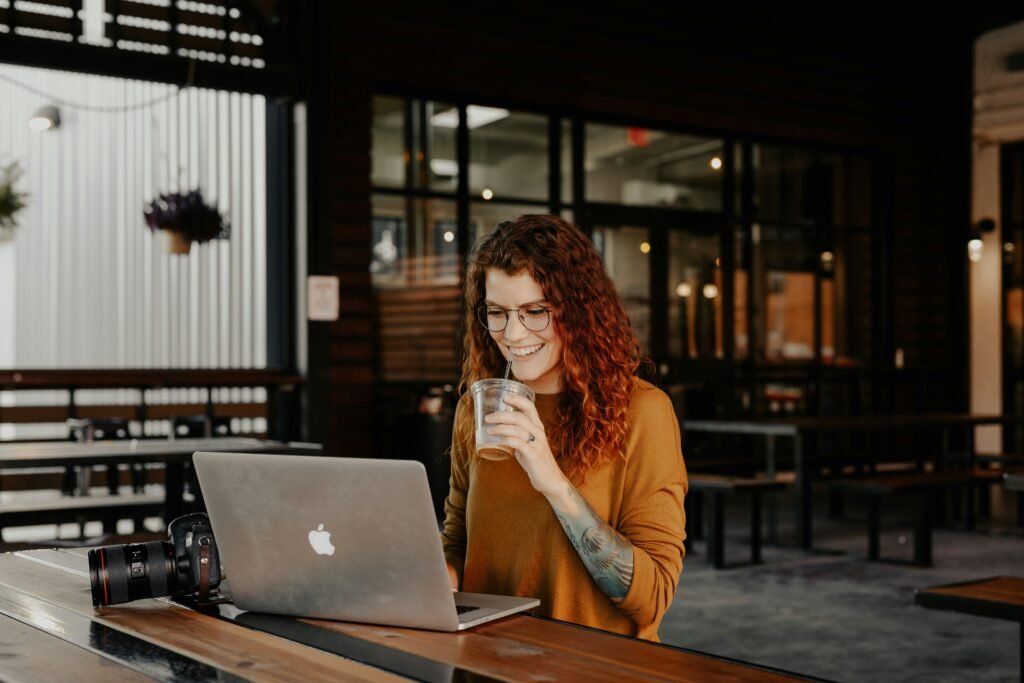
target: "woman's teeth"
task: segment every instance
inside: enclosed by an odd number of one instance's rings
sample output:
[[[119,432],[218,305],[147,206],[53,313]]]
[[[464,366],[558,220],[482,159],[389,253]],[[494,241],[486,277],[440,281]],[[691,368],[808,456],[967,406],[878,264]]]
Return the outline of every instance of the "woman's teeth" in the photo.
[[[525,357],[532,356],[542,348],[543,348],[544,344],[540,344],[528,347],[508,347],[511,355],[517,357]]]

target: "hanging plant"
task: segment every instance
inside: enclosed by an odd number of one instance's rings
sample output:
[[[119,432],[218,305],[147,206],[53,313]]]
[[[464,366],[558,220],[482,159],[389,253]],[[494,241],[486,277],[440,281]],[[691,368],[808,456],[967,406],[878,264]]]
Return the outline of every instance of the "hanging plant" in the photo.
[[[4,241],[13,236],[13,231],[18,225],[16,217],[19,212],[25,208],[28,194],[16,190],[14,186],[23,173],[18,161],[14,161],[0,169],[0,241]]]
[[[154,231],[164,231],[168,238],[168,251],[175,253],[189,253],[192,242],[202,243],[219,238],[227,238],[230,233],[230,227],[216,207],[206,204],[199,189],[183,193],[177,192],[161,195],[146,205],[144,214],[147,226]]]

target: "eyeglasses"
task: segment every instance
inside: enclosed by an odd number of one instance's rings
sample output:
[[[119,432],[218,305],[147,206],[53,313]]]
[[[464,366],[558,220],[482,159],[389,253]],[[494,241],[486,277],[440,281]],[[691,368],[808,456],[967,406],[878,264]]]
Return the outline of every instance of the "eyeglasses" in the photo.
[[[535,332],[540,332],[547,328],[551,320],[551,309],[538,304],[528,304],[515,309],[503,309],[499,307],[482,304],[476,310],[478,319],[483,326],[491,332],[501,332],[506,329],[509,319],[508,312],[516,312],[520,321],[526,329]]]

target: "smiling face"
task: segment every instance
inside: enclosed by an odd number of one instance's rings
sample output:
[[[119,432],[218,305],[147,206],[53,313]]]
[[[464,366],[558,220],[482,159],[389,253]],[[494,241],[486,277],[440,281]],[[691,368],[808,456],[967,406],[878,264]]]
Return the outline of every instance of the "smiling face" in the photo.
[[[557,322],[553,319],[543,331],[533,331],[524,326],[514,310],[529,304],[536,304],[537,309],[552,308],[542,289],[529,273],[523,272],[513,275],[494,268],[486,270],[485,287],[485,303],[497,309],[506,309],[508,313],[508,324],[503,332],[489,332],[505,359],[512,361],[512,374],[539,394],[558,393],[561,388],[561,359],[562,343],[557,331]]]

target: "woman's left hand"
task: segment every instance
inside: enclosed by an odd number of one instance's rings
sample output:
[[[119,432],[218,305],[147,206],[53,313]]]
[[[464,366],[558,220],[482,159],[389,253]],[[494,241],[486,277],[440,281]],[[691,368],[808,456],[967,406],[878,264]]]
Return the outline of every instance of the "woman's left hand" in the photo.
[[[504,436],[508,445],[515,449],[516,459],[526,472],[534,488],[542,494],[554,493],[568,481],[558,465],[548,442],[543,424],[533,402],[525,398],[517,396],[507,396],[504,400],[517,411],[497,411],[485,417],[488,434]]]

